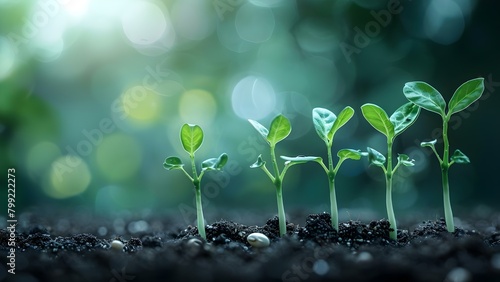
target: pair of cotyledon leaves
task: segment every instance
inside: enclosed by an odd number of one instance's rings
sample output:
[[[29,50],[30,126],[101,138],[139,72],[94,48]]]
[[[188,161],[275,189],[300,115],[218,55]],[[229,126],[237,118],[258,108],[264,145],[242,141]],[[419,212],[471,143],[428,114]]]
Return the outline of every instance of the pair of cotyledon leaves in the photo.
[[[403,89],[403,92],[407,99],[418,106],[427,110],[438,114],[442,117],[444,122],[448,122],[451,116],[452,115],[465,109],[480,98],[484,90],[484,78],[476,78],[466,82],[457,88],[449,102],[447,112],[446,109],[446,104],[444,98],[437,90],[427,83],[419,81],[406,83]],[[449,159],[456,163],[470,163],[469,158],[459,150],[456,150]],[[433,148],[437,141],[436,139],[428,142],[422,142],[421,146],[425,147],[426,146]]]
[[[403,90],[404,94],[410,102],[405,104],[399,108],[389,117],[385,111],[377,105],[368,103],[361,107],[362,113],[366,120],[377,130],[383,134],[392,142],[394,138],[403,132],[416,121],[421,108],[440,114],[444,119],[448,119],[453,114],[463,110],[469,106],[479,98],[484,90],[484,78],[477,78],[468,81],[461,85],[455,92],[448,105],[448,110],[446,114],[446,104],[441,94],[434,88],[427,83],[418,81],[406,83]],[[347,123],[354,113],[352,107],[346,107],[340,112],[338,117],[329,110],[321,108],[313,108],[313,122],[318,136],[330,147],[332,146],[333,138],[337,130]],[[272,122],[269,130],[254,120],[248,120],[268,143],[272,147],[289,135],[291,131],[290,121],[282,115],[278,115]],[[374,149],[368,148],[368,155],[370,163],[381,166],[385,163],[385,157]],[[364,154],[359,151],[350,149],[342,149],[337,154],[341,158],[359,159]],[[287,162],[300,163],[311,161],[321,161],[321,157],[308,156],[288,157],[282,156]],[[457,163],[468,163],[469,159],[460,150],[456,150],[450,159]],[[401,154],[397,157],[399,162],[406,166],[414,165],[407,155]],[[260,155],[257,161],[251,167],[259,167],[265,164]],[[433,146],[438,141],[434,140],[429,142],[422,142],[421,146]]]
[[[327,109],[319,108],[313,109],[313,121],[316,131],[322,140],[331,148],[335,132],[343,126],[354,115],[354,110],[350,107],[346,107],[341,112],[338,117]],[[257,121],[249,119],[249,121],[252,125],[261,135],[272,148],[279,142],[287,137],[291,131],[291,125],[289,120],[283,115],[278,115],[271,123],[269,130]],[[301,156],[293,157],[281,156],[281,158],[285,160],[285,165],[292,164],[298,164],[313,161],[318,162],[322,162],[322,158],[314,156]],[[339,159],[354,159],[359,160],[362,154],[359,150],[343,149],[338,152]],[[260,155],[256,161],[250,168],[255,168],[263,166],[265,163]]]
[[[386,136],[391,141],[414,123],[419,114],[420,107],[440,115],[447,121],[451,115],[465,109],[480,98],[484,90],[484,78],[477,78],[468,81],[461,85],[455,92],[448,104],[448,109],[446,113],[446,104],[441,94],[429,84],[419,81],[406,83],[403,89],[404,94],[410,102],[405,104],[399,108],[389,117],[383,109],[374,104],[366,104],[361,107],[363,115],[368,122],[377,130]],[[334,135],[338,129],[345,125],[354,114],[354,110],[350,107],[346,107],[341,112],[338,117],[327,109],[317,108],[313,109],[313,121],[317,134],[331,147]],[[291,133],[291,123],[284,115],[278,115],[272,122],[269,130],[256,121],[248,120],[272,148]],[[181,140],[184,150],[192,156],[196,152],[203,142],[203,131],[198,125],[184,124],[181,130]],[[220,170],[227,162],[228,156],[224,153],[217,158],[212,158],[202,162],[202,170]],[[368,154],[371,163],[381,166],[385,161],[385,157],[374,149],[368,148]],[[311,161],[321,161],[320,157],[309,156],[289,157],[282,156],[287,162],[300,163]],[[362,153],[356,150],[348,149],[343,149],[337,153],[340,158],[360,159]],[[165,160],[164,165],[166,169],[179,169],[184,165],[178,157],[170,157]],[[450,158],[457,163],[468,163],[470,159],[457,149]],[[399,155],[398,160],[405,165],[414,165],[406,155]],[[253,167],[261,167],[264,163],[260,155]],[[421,146],[427,146],[434,147],[436,140],[428,142],[422,142]]]
[[[194,157],[194,153],[199,149],[203,142],[204,135],[202,130],[200,126],[196,125],[188,124],[184,124],[181,129],[180,136],[181,142],[184,149],[191,157]],[[228,158],[227,154],[223,153],[219,157],[215,158],[211,158],[203,161],[201,165],[202,171],[209,170],[221,170],[227,162]],[[164,166],[167,170],[178,169],[182,168],[184,165],[179,157],[167,157],[164,163]]]

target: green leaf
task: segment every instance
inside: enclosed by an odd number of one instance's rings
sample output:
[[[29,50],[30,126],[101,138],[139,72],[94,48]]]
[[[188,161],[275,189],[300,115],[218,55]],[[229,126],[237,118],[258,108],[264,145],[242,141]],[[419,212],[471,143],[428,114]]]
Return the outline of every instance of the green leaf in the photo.
[[[437,142],[437,141],[435,138],[434,140],[425,142],[421,142],[420,146],[423,147],[429,147],[434,148],[434,147]]]
[[[347,149],[342,149],[338,151],[337,156],[341,159],[347,159],[360,160],[363,154],[359,151],[361,150]]]
[[[258,122],[254,120],[248,119],[248,120],[253,127],[257,130],[266,141],[267,143],[267,139],[268,133],[269,133],[267,128],[266,128],[261,124]]]
[[[398,154],[398,162],[406,166],[412,166],[416,165],[414,163],[415,160],[412,159],[410,160],[409,156],[408,156],[404,154]]]
[[[459,150],[457,149],[450,158],[454,163],[462,164],[466,164],[470,163],[470,161],[468,157]]]
[[[389,139],[392,139],[394,136],[394,126],[389,119],[385,111],[381,108],[374,104],[368,103],[361,106],[362,113],[366,120],[377,130],[383,134]]]
[[[380,153],[374,149],[369,147],[367,147],[368,157],[369,163],[380,167],[383,167],[386,160],[385,156]]]
[[[350,120],[354,114],[354,110],[351,106],[347,106],[340,112],[331,129],[328,135],[329,141],[333,140],[334,135],[336,132],[338,130]]]
[[[184,165],[179,157],[167,157],[164,162],[163,165],[165,169],[170,170],[177,169],[181,169]]]
[[[210,171],[211,170],[220,170],[224,167],[228,160],[228,158],[227,154],[223,153],[217,158],[211,158],[204,161],[201,163],[202,170]]]
[[[441,94],[434,88],[430,85],[424,82],[418,81],[406,83],[403,89],[403,92],[407,99],[417,105],[429,111],[437,113],[444,117],[446,104]]]
[[[317,162],[322,162],[322,158],[321,157],[311,156],[301,156],[293,157],[281,156],[281,158],[285,160],[285,165],[292,164],[300,164],[310,162],[312,161]]]
[[[474,102],[480,98],[484,90],[484,78],[477,78],[468,81],[464,83],[459,87],[457,89],[449,102],[448,110],[448,114],[450,115],[463,110],[469,106]]]
[[[277,144],[279,142],[284,139],[290,134],[291,130],[291,125],[289,120],[284,116],[280,114],[276,117],[275,117],[271,123],[269,133],[267,136],[267,141],[273,146]]]
[[[399,108],[391,115],[390,120],[394,127],[395,134],[394,137],[398,136],[400,134],[413,124],[416,120],[420,112],[420,107],[416,105],[411,102],[408,102]]]
[[[191,124],[184,124],[181,129],[181,133],[180,135],[182,144],[185,151],[192,155],[196,152],[201,145],[203,141],[203,132],[200,126]]]
[[[250,168],[258,168],[264,166],[266,162],[263,160],[261,155],[259,155],[255,163],[250,166]]]
[[[314,108],[312,112],[312,117],[314,126],[316,131],[318,135],[323,141],[328,142],[329,142],[329,136],[328,138],[329,133],[333,126],[335,121],[337,120],[337,118],[335,114],[328,110],[323,108]]]

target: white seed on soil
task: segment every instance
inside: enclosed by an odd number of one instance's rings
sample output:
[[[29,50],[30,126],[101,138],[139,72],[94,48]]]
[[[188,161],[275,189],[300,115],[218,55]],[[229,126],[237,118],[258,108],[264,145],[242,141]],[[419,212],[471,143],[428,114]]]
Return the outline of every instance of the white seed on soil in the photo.
[[[112,250],[121,251],[123,251],[124,246],[123,242],[122,242],[118,240],[113,240],[110,245]]]
[[[247,236],[247,241],[253,246],[251,247],[260,248],[264,248],[269,246],[270,245],[270,241],[268,237],[265,235],[261,233],[251,233],[251,234]]]

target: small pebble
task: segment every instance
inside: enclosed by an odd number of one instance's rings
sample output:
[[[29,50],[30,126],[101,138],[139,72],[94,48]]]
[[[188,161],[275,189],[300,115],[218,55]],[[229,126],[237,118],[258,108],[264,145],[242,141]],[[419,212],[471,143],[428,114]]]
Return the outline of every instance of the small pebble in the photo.
[[[260,248],[264,248],[269,246],[270,245],[270,241],[268,237],[265,235],[261,233],[251,233],[251,234],[247,236],[247,241],[253,246],[251,247]]]
[[[113,240],[111,243],[111,249],[118,251],[123,251],[124,244],[122,244],[124,243],[118,240]]]

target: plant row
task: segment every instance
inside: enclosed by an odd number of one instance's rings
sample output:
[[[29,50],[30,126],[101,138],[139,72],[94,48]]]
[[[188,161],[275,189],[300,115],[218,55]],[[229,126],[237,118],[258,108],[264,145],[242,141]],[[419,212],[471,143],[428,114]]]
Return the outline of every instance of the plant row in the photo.
[[[420,143],[422,147],[430,147],[435,154],[440,164],[442,175],[444,210],[447,229],[451,233],[455,230],[450,199],[448,174],[450,166],[456,163],[462,164],[469,163],[469,158],[458,149],[450,154],[448,135],[448,124],[452,115],[465,109],[480,98],[484,90],[484,78],[477,78],[468,81],[458,87],[447,105],[440,93],[430,85],[422,81],[409,82],[404,85],[403,92],[405,96],[409,101],[400,107],[390,116],[380,107],[374,104],[368,103],[361,106],[362,115],[370,125],[385,136],[387,141],[387,156],[368,146],[366,152],[349,148],[341,149],[337,152],[338,162],[334,163],[332,152],[335,133],[353,117],[355,110],[347,105],[338,115],[324,108],[313,108],[312,113],[312,120],[317,134],[324,142],[327,152],[327,162],[317,156],[298,156],[294,157],[280,156],[285,161],[281,170],[278,164],[275,152],[276,145],[290,134],[292,128],[289,120],[283,115],[278,115],[272,120],[269,129],[253,119],[248,120],[269,145],[271,164],[269,170],[261,154],[250,167],[262,169],[276,188],[280,236],[286,234],[286,221],[283,202],[283,181],[289,168],[295,165],[310,162],[316,162],[322,167],[328,179],[330,196],[331,216],[331,226],[338,231],[338,213],[335,186],[335,178],[343,162],[348,159],[359,160],[363,157],[367,157],[370,164],[380,167],[385,175],[386,191],[386,209],[391,228],[390,237],[397,241],[397,227],[392,202],[392,182],[394,175],[400,166],[414,166],[414,161],[404,154],[398,154],[394,166],[392,149],[395,138],[417,121],[421,108],[439,114],[442,118],[443,151],[440,156],[435,147],[437,140]],[[180,132],[180,137],[183,148],[189,154],[192,173],[185,171],[183,161],[178,157],[167,157],[163,165],[167,170],[178,169],[182,171],[194,185],[197,211],[197,226],[200,236],[206,240],[204,220],[201,199],[201,179],[206,172],[211,170],[220,171],[227,162],[228,158],[227,154],[223,153],[217,158],[211,158],[202,162],[200,173],[196,168],[195,153],[200,147],[203,141],[203,131],[198,125],[184,124]]]

